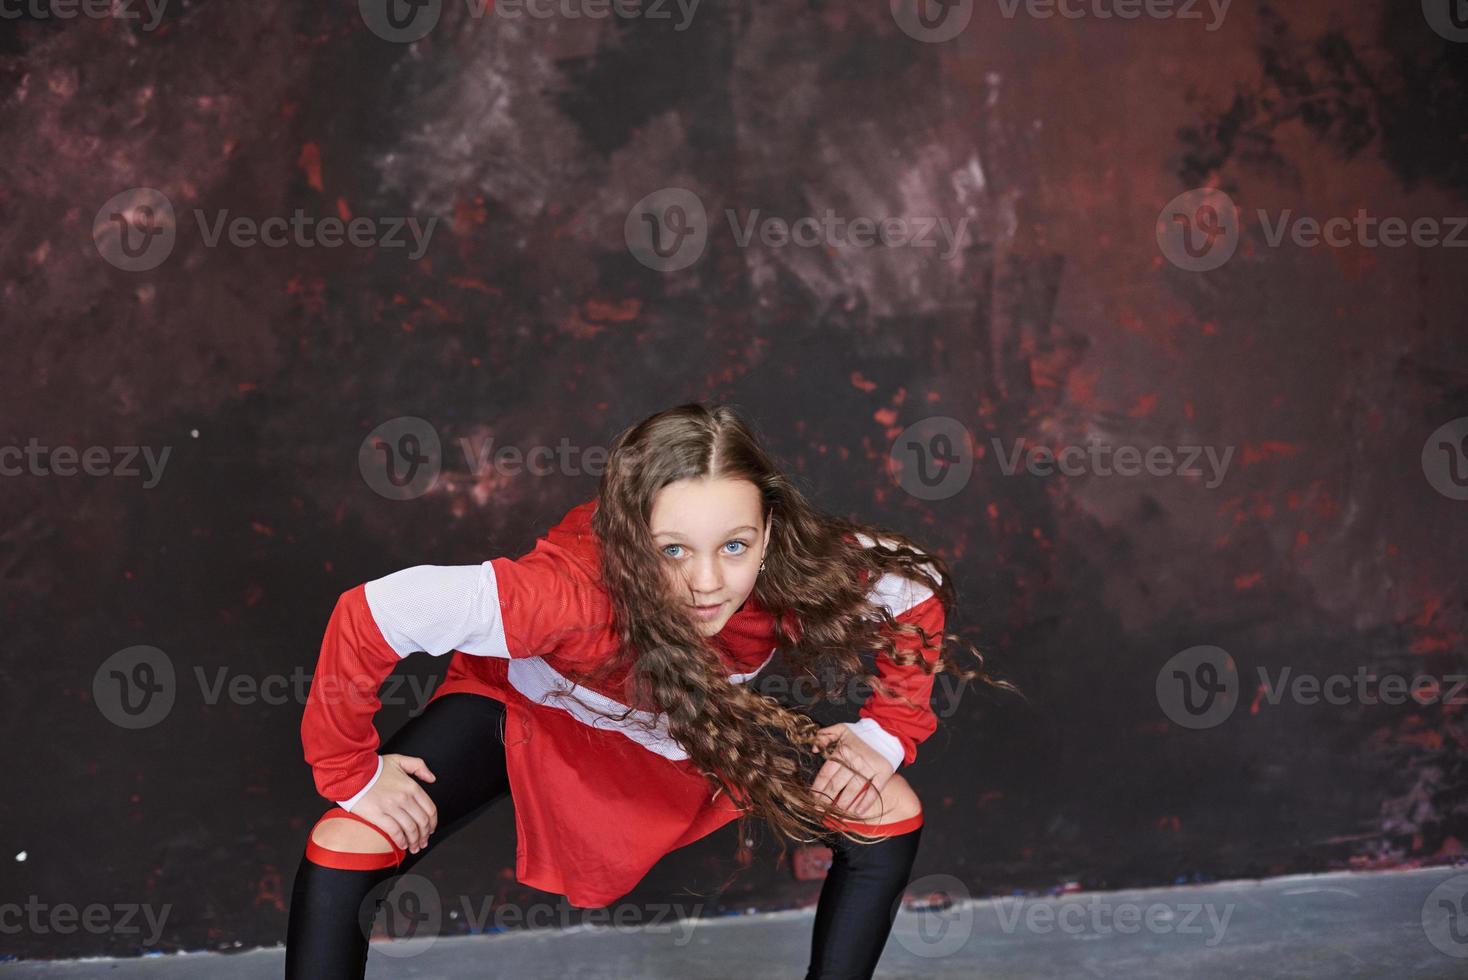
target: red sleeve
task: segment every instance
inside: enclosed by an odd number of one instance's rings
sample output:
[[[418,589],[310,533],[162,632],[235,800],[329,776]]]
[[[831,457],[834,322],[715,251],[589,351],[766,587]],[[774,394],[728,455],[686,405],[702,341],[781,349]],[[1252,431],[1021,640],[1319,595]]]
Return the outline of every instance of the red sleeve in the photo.
[[[372,721],[380,702],[378,696],[381,684],[401,659],[381,635],[365,598],[365,585],[358,585],[340,595],[328,621],[301,723],[301,737],[307,763],[311,765],[316,788],[321,795],[332,801],[349,800],[375,778],[379,766],[376,751],[380,739]]]
[[[936,730],[937,720],[930,703],[934,677],[917,664],[898,665],[883,651],[876,658],[876,675],[892,693],[886,695],[874,690],[859,712],[861,719],[870,719],[901,743],[904,765],[915,762],[916,747]],[[893,638],[898,650],[915,652],[930,664],[937,660],[940,642],[935,636],[943,630],[945,619],[943,607],[937,596],[919,583],[912,582],[912,588],[904,594],[909,598],[927,595],[900,614],[893,613],[897,622],[919,625],[936,638],[924,649],[919,635],[894,634]]]
[[[451,566],[418,565],[354,587],[340,596],[328,622],[301,725],[302,744],[318,790],[327,800],[352,802],[374,782],[380,770],[377,754],[380,739],[372,721],[380,705],[378,689],[400,660],[417,650],[436,655],[457,651],[476,656],[525,657],[552,652],[571,634],[588,634],[588,626],[604,621],[608,607],[601,592],[571,550],[543,537],[532,552],[519,559],[495,558],[477,565]]]
[[[503,649],[498,655],[521,657],[565,653],[585,643],[598,642],[611,621],[611,600],[582,564],[571,559],[551,541],[543,539],[532,553],[513,561],[499,557],[492,560],[498,585],[498,602],[503,625]]]

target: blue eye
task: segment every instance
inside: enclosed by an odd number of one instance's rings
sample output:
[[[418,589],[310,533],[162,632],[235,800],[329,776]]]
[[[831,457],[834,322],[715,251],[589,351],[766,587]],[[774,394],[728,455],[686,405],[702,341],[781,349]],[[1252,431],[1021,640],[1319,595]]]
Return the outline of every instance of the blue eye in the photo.
[[[743,554],[748,549],[748,545],[744,541],[738,540],[732,540],[725,543],[725,546],[732,545],[737,545],[740,550],[731,552],[727,551],[725,553],[729,555],[734,555]],[[684,546],[676,544],[665,545],[661,552],[667,557],[676,559],[679,556],[668,553],[668,549],[676,548],[680,549]]]

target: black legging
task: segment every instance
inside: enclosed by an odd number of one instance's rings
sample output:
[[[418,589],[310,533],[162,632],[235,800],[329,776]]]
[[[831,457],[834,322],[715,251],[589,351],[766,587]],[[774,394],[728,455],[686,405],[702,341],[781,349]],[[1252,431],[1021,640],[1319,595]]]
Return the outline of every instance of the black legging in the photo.
[[[407,871],[441,842],[510,790],[500,732],[505,709],[499,701],[475,694],[451,693],[439,697],[382,744],[379,752],[421,757],[438,779],[420,784],[437,809],[439,825],[422,851],[406,854],[399,865],[373,870],[347,870],[321,866],[302,856],[292,889],[285,964],[285,980],[360,980],[365,974],[371,924],[390,886],[378,887]],[[922,828],[865,845],[831,833],[825,841],[833,849],[833,862],[823,886],[816,912],[807,980],[869,980],[888,937],[901,894],[908,883]]]

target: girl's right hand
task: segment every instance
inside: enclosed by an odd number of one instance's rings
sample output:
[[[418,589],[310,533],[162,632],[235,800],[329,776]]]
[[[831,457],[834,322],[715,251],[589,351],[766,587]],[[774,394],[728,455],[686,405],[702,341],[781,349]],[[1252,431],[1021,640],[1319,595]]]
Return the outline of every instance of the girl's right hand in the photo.
[[[437,780],[421,758],[396,754],[384,754],[382,771],[377,781],[353,808],[352,812],[380,826],[400,848],[415,853],[426,846],[428,838],[437,828],[437,813],[435,805],[414,776],[431,783]]]

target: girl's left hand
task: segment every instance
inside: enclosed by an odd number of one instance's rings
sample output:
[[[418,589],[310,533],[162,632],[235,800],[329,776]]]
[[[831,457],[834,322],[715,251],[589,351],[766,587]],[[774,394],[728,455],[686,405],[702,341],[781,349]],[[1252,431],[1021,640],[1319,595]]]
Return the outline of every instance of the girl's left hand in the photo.
[[[819,744],[824,747],[835,739],[837,746],[831,757],[824,763],[812,785],[813,790],[833,799],[837,807],[862,817],[879,803],[877,793],[884,787],[895,771],[887,760],[858,736],[849,734],[847,724],[840,723],[819,729]],[[838,762],[838,758],[846,762],[850,769]]]

